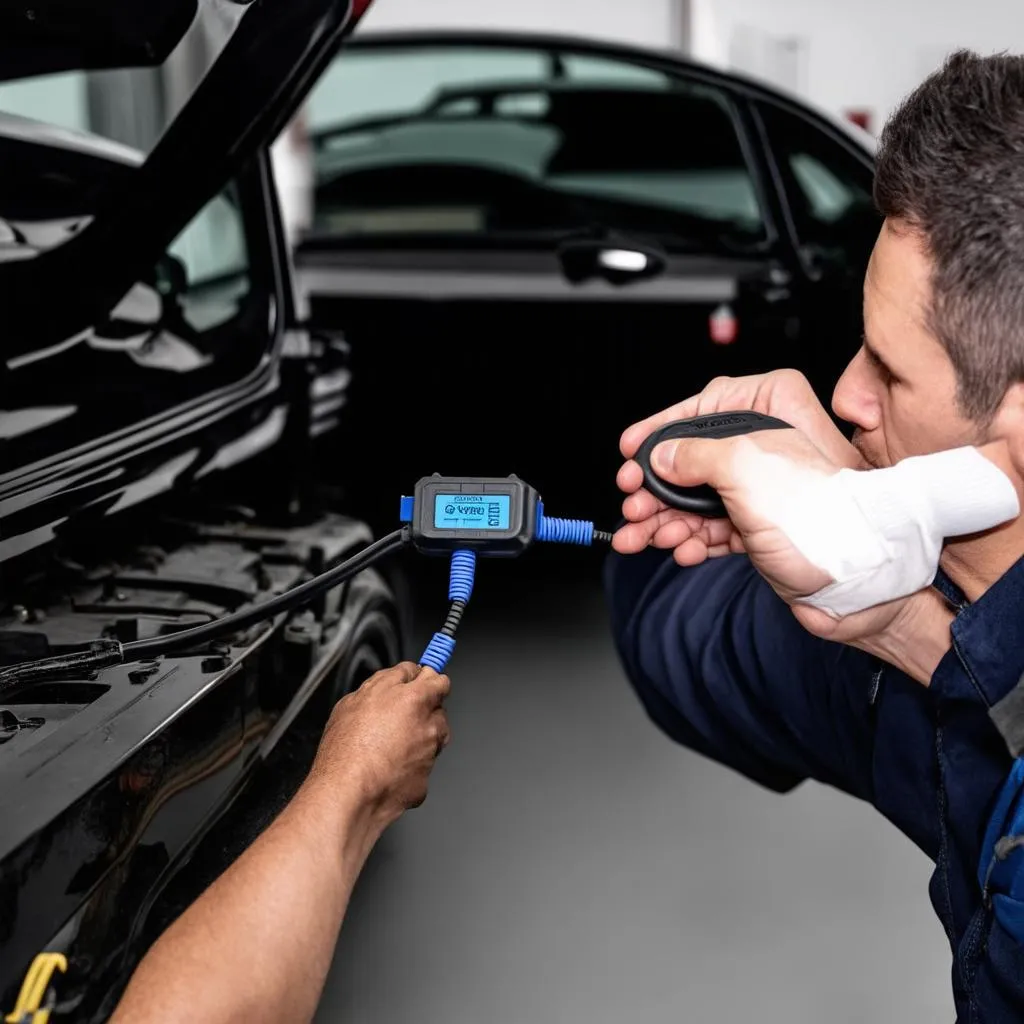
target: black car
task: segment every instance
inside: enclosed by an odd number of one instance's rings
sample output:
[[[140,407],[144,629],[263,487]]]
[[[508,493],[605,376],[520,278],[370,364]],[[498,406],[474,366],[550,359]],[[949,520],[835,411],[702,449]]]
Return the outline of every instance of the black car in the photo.
[[[146,945],[267,819],[280,773],[308,761],[316,737],[332,701],[377,669],[408,655],[401,581],[369,570],[306,607],[192,649],[143,662],[32,677],[38,659],[89,651],[94,640],[155,638],[250,607],[345,558],[372,540],[367,524],[342,513],[343,498],[319,485],[345,482],[321,463],[323,442],[343,420],[352,374],[343,340],[309,332],[296,305],[267,148],[367,4],[358,0],[298,0],[269,4],[126,3],[121,0],[84,0],[70,4],[0,4],[0,204],[0,996],[4,1019],[32,1020],[40,1000],[55,1020],[104,1021]],[[141,152],[114,141],[134,113],[173,106],[157,85],[207,31],[212,61],[190,99]],[[71,115],[110,134],[104,139],[75,130]]]
[[[860,343],[860,284],[881,222],[872,202],[873,145],[867,134],[754,82],[660,53],[567,38],[501,33],[415,33],[356,36],[314,88],[304,113],[314,167],[313,220],[295,254],[300,284],[309,297],[312,323],[345,332],[361,382],[360,401],[374,408],[386,397],[397,432],[388,469],[422,467],[481,474],[517,473],[580,514],[614,515],[618,436],[625,425],[698,391],[710,378],[792,366],[804,370],[827,405],[838,374]],[[374,467],[365,460],[358,471],[369,486]]]

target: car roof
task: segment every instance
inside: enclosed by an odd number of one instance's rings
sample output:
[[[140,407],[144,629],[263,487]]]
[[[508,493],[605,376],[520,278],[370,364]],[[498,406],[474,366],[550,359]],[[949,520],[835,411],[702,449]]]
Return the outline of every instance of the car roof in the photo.
[[[647,63],[653,62],[667,68],[698,75],[743,92],[787,105],[826,124],[873,157],[877,148],[877,140],[861,127],[789,90],[734,70],[726,70],[684,55],[677,50],[618,43],[583,36],[515,30],[475,29],[404,29],[400,30],[367,30],[356,33],[346,44],[346,51],[395,46],[468,45],[532,47],[551,50],[570,49],[595,55]]]
[[[144,154],[123,144],[86,132],[61,127],[24,117],[0,112],[0,138],[29,143],[50,148],[61,149],[131,166],[138,166],[144,161]]]

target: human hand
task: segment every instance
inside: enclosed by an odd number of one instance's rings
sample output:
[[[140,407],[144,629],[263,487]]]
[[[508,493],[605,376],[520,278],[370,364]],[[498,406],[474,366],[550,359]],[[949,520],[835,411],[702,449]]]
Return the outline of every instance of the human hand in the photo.
[[[732,549],[746,552],[753,564],[809,632],[826,638],[862,646],[867,642],[878,644],[879,634],[892,628],[906,613],[905,597],[839,617],[803,601],[836,581],[825,567],[841,547],[848,509],[819,500],[823,481],[841,469],[797,430],[769,430],[723,439],[691,438],[661,442],[652,453],[652,467],[667,482],[685,487],[707,484],[715,488],[724,502],[733,534]],[[801,537],[801,547],[794,545],[792,537]]]
[[[312,779],[327,779],[331,785],[353,780],[384,828],[407,810],[421,805],[426,798],[429,776],[440,753],[450,740],[450,731],[443,703],[450,690],[450,678],[409,662],[378,672],[338,702],[332,712],[310,774]]]
[[[863,468],[861,457],[840,432],[818,400],[806,378],[799,371],[786,369],[764,374],[733,378],[719,377],[709,383],[702,392],[626,429],[619,444],[626,461],[618,475],[617,484],[627,495],[622,510],[629,523],[615,534],[614,548],[623,553],[635,553],[648,546],[674,550],[676,561],[683,565],[697,564],[707,558],[744,550],[741,537],[728,519],[711,520],[667,507],[643,488],[643,472],[633,458],[651,432],[673,421],[723,411],[751,410],[785,420],[807,437],[837,467]]]

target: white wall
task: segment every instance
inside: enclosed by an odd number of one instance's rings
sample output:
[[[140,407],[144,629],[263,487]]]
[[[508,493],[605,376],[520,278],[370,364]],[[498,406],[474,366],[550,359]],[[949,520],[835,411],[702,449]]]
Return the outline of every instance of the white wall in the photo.
[[[549,31],[664,48],[674,42],[676,30],[672,9],[680,7],[680,0],[504,0],[374,0],[361,26],[361,30],[384,30],[410,28],[486,28]]]
[[[843,0],[696,0],[693,33],[693,56],[724,67],[729,65],[730,45],[736,31],[745,27],[760,30],[777,38],[798,37],[805,43],[799,91],[812,101],[838,114],[852,107],[873,109],[876,130],[898,101],[940,63],[947,52],[962,46],[986,53],[999,51],[1024,52],[1024,4],[1019,0]]]

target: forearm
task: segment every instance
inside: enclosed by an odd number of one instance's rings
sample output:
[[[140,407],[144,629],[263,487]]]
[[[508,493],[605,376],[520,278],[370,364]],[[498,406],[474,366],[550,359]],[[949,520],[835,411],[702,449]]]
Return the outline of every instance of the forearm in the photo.
[[[338,933],[354,883],[381,830],[371,809],[354,787],[350,793],[314,775],[267,830],[167,931],[141,962],[113,1018],[114,1024],[143,1021],[159,1024],[200,1019],[209,1023],[312,1020],[332,957]]]
[[[907,601],[904,608],[889,627],[878,634],[852,643],[852,645],[871,653],[897,668],[921,684],[928,686],[936,668],[951,646],[950,626],[954,615],[941,596],[932,589],[919,593]]]

